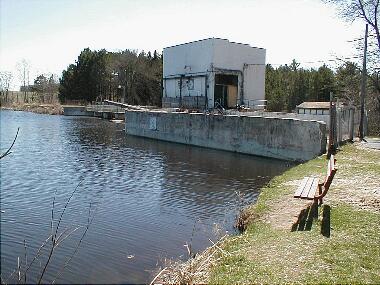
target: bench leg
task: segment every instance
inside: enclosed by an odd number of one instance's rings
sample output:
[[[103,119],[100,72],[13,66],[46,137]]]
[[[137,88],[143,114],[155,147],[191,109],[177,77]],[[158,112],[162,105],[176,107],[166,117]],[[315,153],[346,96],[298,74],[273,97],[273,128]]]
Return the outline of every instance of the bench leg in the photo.
[[[320,196],[322,193],[322,188],[323,184],[318,184],[318,192]],[[319,205],[322,205],[323,204],[323,200],[321,197],[319,200]]]
[[[313,219],[317,219],[318,217],[318,200],[314,200],[313,204],[311,206],[310,212],[311,216]]]

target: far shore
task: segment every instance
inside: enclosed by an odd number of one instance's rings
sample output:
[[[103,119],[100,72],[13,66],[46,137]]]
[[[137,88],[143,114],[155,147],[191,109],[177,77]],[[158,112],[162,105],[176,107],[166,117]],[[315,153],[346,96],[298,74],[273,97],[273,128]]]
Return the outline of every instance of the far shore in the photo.
[[[63,107],[61,104],[57,103],[51,104],[31,103],[32,104],[26,103],[12,103],[14,104],[10,104],[2,105],[1,108],[3,110],[24,111],[42,114],[59,115],[63,115]]]

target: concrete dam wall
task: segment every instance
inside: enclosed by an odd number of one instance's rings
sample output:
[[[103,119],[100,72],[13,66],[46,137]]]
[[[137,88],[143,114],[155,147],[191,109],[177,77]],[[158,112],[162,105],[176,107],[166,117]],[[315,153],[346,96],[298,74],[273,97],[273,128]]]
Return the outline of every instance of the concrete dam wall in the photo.
[[[227,115],[211,115],[200,113],[174,113],[159,111],[126,111],[125,118],[126,133],[132,135],[210,148],[287,160],[306,161],[326,152],[326,124],[323,122],[271,117]]]

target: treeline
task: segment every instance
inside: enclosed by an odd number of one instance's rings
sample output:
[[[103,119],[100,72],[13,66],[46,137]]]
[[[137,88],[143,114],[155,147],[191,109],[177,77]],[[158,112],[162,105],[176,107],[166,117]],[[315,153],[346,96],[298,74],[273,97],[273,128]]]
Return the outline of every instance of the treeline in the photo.
[[[61,102],[76,100],[91,102],[105,99],[125,102],[129,104],[161,106],[162,86],[162,55],[154,51],[153,54],[128,50],[117,52],[109,52],[105,50],[93,51],[87,48],[82,51],[74,64],[69,65],[62,75],[59,87],[59,97]],[[337,97],[356,106],[360,106],[361,71],[357,63],[345,62],[334,71],[325,64],[318,68],[307,69],[300,67],[300,63],[294,62],[274,68],[270,63],[266,67],[266,87],[267,110],[290,112],[299,104],[306,101],[329,101],[331,91]],[[368,111],[369,127],[373,134],[380,134],[380,103],[379,74],[374,72],[369,74],[367,85],[366,107]],[[35,86],[45,86],[46,78],[36,78]]]
[[[265,86],[266,98],[268,102],[267,109],[270,111],[289,112],[293,111],[298,104],[307,101],[329,101],[331,91],[336,97],[358,107],[360,106],[361,72],[359,66],[355,63],[349,62],[345,62],[334,71],[325,65],[322,66],[317,69],[305,69],[300,67],[300,64],[294,60],[290,65],[283,65],[275,68],[269,64],[266,67],[266,79]],[[368,113],[368,121],[370,134],[380,135],[380,102],[379,75],[376,71],[369,74],[367,81],[366,109]]]
[[[62,103],[71,100],[80,100],[89,102],[98,101],[105,99],[117,101],[122,101],[129,104],[161,106],[162,59],[162,56],[155,51],[146,53],[143,51],[139,53],[133,50],[128,50],[117,52],[109,52],[105,50],[93,51],[87,48],[82,51],[74,64],[69,65],[67,69],[63,71],[60,81],[59,96]]]
[[[282,111],[291,112],[299,104],[306,101],[329,101],[331,91],[337,96],[344,96],[354,104],[358,96],[357,92],[360,87],[360,74],[355,64],[351,63],[347,63],[338,68],[336,72],[324,65],[316,69],[308,69],[300,68],[300,64],[294,60],[290,65],[285,65],[275,68],[268,64],[266,68],[266,98],[268,101],[268,110],[273,111]],[[348,87],[347,83],[355,81],[357,85],[351,84]],[[346,92],[350,93],[349,97]]]

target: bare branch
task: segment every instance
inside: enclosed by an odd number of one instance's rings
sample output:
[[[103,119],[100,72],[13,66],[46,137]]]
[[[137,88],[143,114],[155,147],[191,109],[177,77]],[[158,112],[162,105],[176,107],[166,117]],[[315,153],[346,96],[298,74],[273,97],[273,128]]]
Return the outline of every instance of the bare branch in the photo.
[[[62,235],[63,237],[63,233],[58,237],[55,247],[56,247],[66,239],[69,237],[75,232],[79,229],[83,228],[83,226],[77,226],[61,239],[59,239]]]
[[[58,223],[56,227],[55,236],[54,234],[54,239],[56,239],[57,233],[61,222],[65,211],[66,211],[67,207],[70,202],[70,201],[74,194],[77,190],[84,180],[81,180],[74,190],[71,194],[65,205],[63,210],[58,221]]]
[[[25,270],[27,266],[27,250],[26,241],[24,238],[24,244],[25,256],[24,254],[25,262]],[[25,272],[24,277],[24,284],[28,283],[26,282],[27,280],[27,275]]]
[[[37,252],[33,259],[28,266],[21,277],[23,277],[28,271],[31,267],[35,260],[37,260],[40,255],[42,254],[41,252],[42,250],[50,239],[52,237],[50,236],[49,236],[40,247]]]
[[[91,218],[91,208],[92,204],[91,202],[89,208],[88,213],[88,220],[86,228],[81,237],[72,255],[68,258],[55,277],[52,283],[53,284],[55,284],[56,280],[60,277],[64,270],[68,265],[70,262],[74,257],[78,250],[80,245],[84,238],[88,230],[90,225],[91,225],[93,220],[95,216],[95,212]],[[97,209],[96,207],[95,211],[96,213],[96,209]]]
[[[54,251],[57,240],[57,235],[59,228],[61,222],[64,214],[70,201],[74,194],[77,190],[83,181],[82,179],[71,194],[66,203],[63,210],[62,211],[55,230],[54,237],[52,234],[52,246],[48,256],[48,258],[42,271],[39,279],[38,284],[41,284],[42,280],[43,277],[49,264]],[[55,197],[54,195],[54,199],[55,201]],[[53,213],[52,216],[53,218]]]
[[[1,155],[0,158],[1,159],[12,153],[11,150],[15,143],[19,132],[20,127],[19,129],[18,127],[17,132],[13,141],[11,145],[6,152]]]

